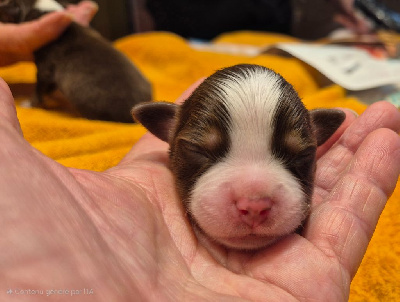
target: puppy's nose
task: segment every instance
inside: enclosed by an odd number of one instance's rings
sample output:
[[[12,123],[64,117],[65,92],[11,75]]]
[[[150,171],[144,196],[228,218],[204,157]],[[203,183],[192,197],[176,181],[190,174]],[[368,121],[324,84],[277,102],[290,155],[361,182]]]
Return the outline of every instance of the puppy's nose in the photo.
[[[239,212],[240,217],[242,221],[251,227],[256,227],[261,224],[266,220],[271,209],[273,204],[273,202],[270,198],[266,197],[258,197],[254,198],[242,197],[236,201],[236,206]]]

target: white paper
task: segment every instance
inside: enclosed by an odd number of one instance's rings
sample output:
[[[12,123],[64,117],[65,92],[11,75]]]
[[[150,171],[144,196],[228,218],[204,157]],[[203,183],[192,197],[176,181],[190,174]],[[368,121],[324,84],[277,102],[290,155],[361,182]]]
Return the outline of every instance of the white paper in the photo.
[[[363,90],[391,84],[396,84],[400,83],[400,60],[378,59],[371,56],[367,51],[352,47],[333,45],[290,44],[288,43],[274,45],[277,48],[283,50],[312,66],[331,80],[345,88],[351,90]]]
[[[356,47],[336,45],[321,45],[305,43],[280,43],[263,47],[247,45],[241,45],[226,43],[206,43],[203,41],[192,41],[191,46],[197,50],[217,52],[235,55],[243,55],[252,57],[267,53],[278,54],[282,50],[312,66],[332,81],[349,90],[358,91],[394,84],[400,84],[400,60],[388,59],[379,59],[372,56],[365,50]]]

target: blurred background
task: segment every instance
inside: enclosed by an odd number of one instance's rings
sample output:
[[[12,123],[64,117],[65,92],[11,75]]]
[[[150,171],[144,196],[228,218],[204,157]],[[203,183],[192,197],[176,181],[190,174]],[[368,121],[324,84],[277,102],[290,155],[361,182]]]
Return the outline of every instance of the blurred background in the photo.
[[[249,19],[256,20],[250,29],[238,24],[243,29],[273,31],[279,31],[303,39],[312,40],[324,37],[334,30],[340,27],[334,20],[332,3],[327,0],[259,0],[259,5],[266,7],[265,11],[251,11],[251,5],[247,5],[249,1],[237,0],[226,0],[224,8],[216,7],[210,10],[215,0],[193,0],[189,1],[177,0],[93,0],[99,4],[100,10],[91,24],[108,39],[113,40],[137,32],[142,32],[156,30],[166,30],[178,33],[186,38],[212,39],[215,35],[211,30],[216,28],[218,21],[222,18],[230,18],[234,20],[233,16],[240,13],[242,17],[246,12]],[[285,19],[289,14],[291,23],[282,23],[280,29],[269,27],[268,18]],[[380,0],[390,9],[400,12],[400,0]],[[280,5],[283,16],[268,15],[268,6]],[[192,37],[194,32],[198,33],[196,37]],[[235,6],[239,9],[231,9]],[[221,31],[225,30],[221,26]]]

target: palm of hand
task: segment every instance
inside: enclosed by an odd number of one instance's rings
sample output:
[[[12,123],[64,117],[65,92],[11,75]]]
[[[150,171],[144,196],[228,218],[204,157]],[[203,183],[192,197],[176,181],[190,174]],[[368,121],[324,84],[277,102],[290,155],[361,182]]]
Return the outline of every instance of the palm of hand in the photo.
[[[95,294],[82,297],[93,301],[148,300],[197,301],[201,300],[220,301],[250,300],[289,301],[313,299],[327,301],[347,300],[349,292],[349,284],[356,271],[388,195],[392,192],[399,173],[400,159],[400,144],[398,136],[391,130],[399,131],[400,119],[399,113],[384,102],[373,106],[358,120],[350,114],[335,136],[319,151],[326,154],[319,159],[312,213],[302,236],[292,235],[264,251],[251,255],[230,252],[226,253],[227,266],[239,273],[234,273],[215,262],[203,247],[198,245],[174,191],[172,176],[167,167],[167,145],[148,135],[138,142],[119,165],[103,173],[64,168],[33,149],[21,136],[10,94],[2,97],[0,132],[4,147],[0,149],[3,171],[0,181],[3,238],[0,242],[3,251],[0,283],[11,288],[74,289],[91,288]],[[335,147],[325,150],[337,140]]]

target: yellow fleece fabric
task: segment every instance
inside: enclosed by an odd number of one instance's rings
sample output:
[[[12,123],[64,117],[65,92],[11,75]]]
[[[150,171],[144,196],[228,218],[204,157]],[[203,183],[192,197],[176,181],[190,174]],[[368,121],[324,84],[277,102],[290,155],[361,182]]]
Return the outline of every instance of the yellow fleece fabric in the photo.
[[[132,35],[114,42],[115,47],[127,55],[153,84],[154,100],[173,101],[191,84],[200,78],[208,76],[220,68],[241,63],[250,63],[263,65],[273,69],[285,77],[295,88],[308,108],[325,107],[348,107],[359,113],[363,112],[367,106],[354,99],[345,97],[345,90],[335,84],[325,88],[320,88],[315,76],[315,71],[295,58],[287,58],[271,55],[262,55],[251,57],[193,50],[185,40],[173,34],[165,32]],[[24,108],[17,105],[17,112],[25,138],[37,149],[65,166],[101,171],[116,165],[146,131],[139,125],[129,125],[117,123],[87,120],[70,116],[64,113],[32,108]],[[389,201],[380,219],[378,226],[359,270],[351,286],[350,301],[400,301],[400,186],[398,185],[394,194]],[[297,42],[293,38],[281,35],[253,32],[237,32],[220,35],[213,43],[233,43],[259,46],[279,42]],[[10,67],[0,68],[0,76],[10,83],[34,83],[36,69],[32,63],[20,63]]]

